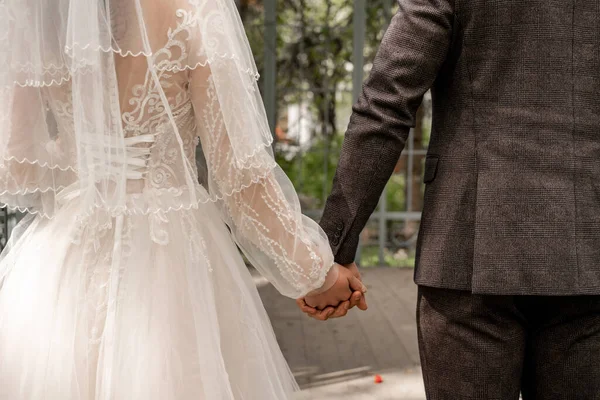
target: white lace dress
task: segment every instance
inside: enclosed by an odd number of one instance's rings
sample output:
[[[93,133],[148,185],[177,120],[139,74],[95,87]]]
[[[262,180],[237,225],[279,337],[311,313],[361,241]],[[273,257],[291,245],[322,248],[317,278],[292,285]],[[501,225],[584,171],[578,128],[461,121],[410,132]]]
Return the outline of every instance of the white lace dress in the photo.
[[[95,49],[114,62],[117,99],[120,121],[126,152],[124,157],[115,157],[110,167],[126,173],[124,208],[90,207],[83,189],[77,119],[81,106],[74,90],[81,90],[73,71],[61,76],[60,69],[39,79],[17,82],[8,123],[14,128],[18,124],[56,130],[42,143],[25,135],[11,135],[0,171],[0,200],[9,206],[27,207],[30,212],[0,263],[0,400],[287,400],[296,384],[281,353],[253,281],[238,250],[238,245],[255,265],[284,294],[294,298],[321,286],[333,261],[326,237],[314,222],[300,216],[294,192],[264,146],[247,153],[254,161],[237,168],[231,134],[224,127],[223,108],[231,106],[216,86],[215,73],[222,71],[218,60],[191,63],[188,49],[200,0],[150,3],[156,18],[171,21],[173,28],[152,30],[147,26],[153,54],[137,57],[117,49]],[[195,165],[195,150],[200,140],[209,172],[209,187],[186,184],[186,165]],[[21,148],[43,147],[51,161],[18,156]],[[163,62],[164,68],[148,68],[148,60],[158,65]],[[242,126],[254,122],[241,118]]]

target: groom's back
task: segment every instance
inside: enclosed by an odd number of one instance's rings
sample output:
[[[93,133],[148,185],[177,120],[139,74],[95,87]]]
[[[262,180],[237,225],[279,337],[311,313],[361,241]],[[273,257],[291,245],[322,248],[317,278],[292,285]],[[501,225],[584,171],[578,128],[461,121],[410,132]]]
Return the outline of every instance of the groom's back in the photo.
[[[371,214],[405,144],[423,94],[432,87],[433,123],[429,149],[425,164],[424,206],[417,249],[416,282],[421,285],[496,294],[574,294],[599,293],[600,283],[600,1],[551,0],[399,0],[399,10],[385,36],[350,121],[332,191],[320,222],[329,236],[338,262],[347,263],[353,261],[359,235]]]
[[[484,141],[490,139],[544,141],[600,140],[600,135],[596,134],[600,125],[599,113],[600,103],[597,99],[600,87],[600,1],[522,1],[456,0],[450,51],[434,85],[437,96],[437,111],[448,113],[449,109],[458,107],[462,109],[475,111],[474,118],[451,120],[475,128],[486,126],[486,130],[477,130],[478,138]],[[438,114],[442,118],[466,116],[448,116]]]
[[[516,1],[456,0],[452,42],[448,56],[433,87],[434,117],[426,177],[435,177],[427,185],[418,262],[417,283],[431,284],[471,282],[473,290],[479,292],[523,294],[568,294],[597,292],[600,287],[600,96],[600,1]]]

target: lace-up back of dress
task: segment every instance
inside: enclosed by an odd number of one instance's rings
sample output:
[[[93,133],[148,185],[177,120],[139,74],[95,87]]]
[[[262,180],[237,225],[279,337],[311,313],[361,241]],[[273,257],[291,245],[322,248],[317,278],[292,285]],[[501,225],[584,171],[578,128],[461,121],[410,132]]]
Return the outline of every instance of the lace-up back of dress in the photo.
[[[135,81],[131,82],[119,81],[120,101],[122,113],[123,134],[128,140],[128,151],[133,158],[141,154],[146,164],[137,170],[143,174],[145,187],[160,189],[171,188],[175,189],[184,184],[184,167],[181,163],[180,147],[174,129],[182,139],[185,155],[193,166],[195,162],[195,149],[197,145],[195,118],[188,89],[189,79],[187,71],[157,70],[157,76],[153,77],[147,67],[147,60],[143,57],[117,57],[117,76],[127,76]],[[170,42],[156,54],[170,51]],[[166,98],[170,108],[164,108],[162,95]],[[129,186],[139,186],[142,184],[129,182]],[[149,149],[146,154],[135,149]],[[126,69],[126,73],[120,74],[120,69]],[[179,57],[185,57],[185,53],[181,53]],[[160,82],[160,87],[156,86],[156,81]]]
[[[177,140],[178,136],[182,138],[184,153],[191,165],[195,165],[195,150],[198,143],[194,113],[189,92],[189,69],[177,67],[184,64],[187,53],[185,48],[177,38],[177,33],[165,28],[162,47],[152,55],[151,60],[144,56],[114,53],[114,62],[118,88],[123,134],[126,140],[128,181],[127,186],[128,192],[138,193],[146,189],[165,189],[175,191],[181,186],[185,185],[184,171],[185,167],[181,161],[181,147]],[[73,123],[73,106],[70,93],[70,80],[60,85],[47,87],[48,106],[51,116],[55,121],[58,135],[50,145],[57,154],[68,158],[71,165],[76,165],[76,150]],[[149,62],[162,67],[152,71],[148,68]],[[160,37],[154,37],[152,42],[160,44]],[[166,97],[169,107],[164,107]],[[173,134],[176,129],[179,135]]]

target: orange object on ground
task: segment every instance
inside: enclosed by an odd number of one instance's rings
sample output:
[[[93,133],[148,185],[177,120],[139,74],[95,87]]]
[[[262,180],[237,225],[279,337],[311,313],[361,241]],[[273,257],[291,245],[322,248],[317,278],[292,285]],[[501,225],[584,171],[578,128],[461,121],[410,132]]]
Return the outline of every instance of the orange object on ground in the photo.
[[[382,377],[379,375],[375,375],[374,382],[377,384],[384,382],[383,381]]]

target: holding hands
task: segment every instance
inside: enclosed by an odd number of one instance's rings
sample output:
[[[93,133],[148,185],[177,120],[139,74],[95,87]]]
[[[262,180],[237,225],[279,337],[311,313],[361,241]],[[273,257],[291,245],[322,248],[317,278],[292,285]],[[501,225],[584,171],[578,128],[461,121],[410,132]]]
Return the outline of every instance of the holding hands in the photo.
[[[320,320],[325,320],[345,316],[349,310],[355,306],[362,310],[368,309],[365,297],[367,290],[366,286],[362,283],[360,274],[355,263],[344,266],[336,265],[332,268],[338,268],[338,275],[337,279],[333,285],[325,291],[317,293],[312,292],[296,301],[300,309],[311,317]]]

